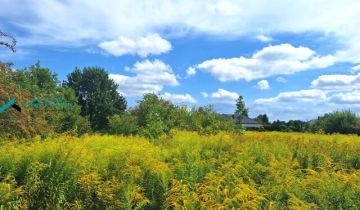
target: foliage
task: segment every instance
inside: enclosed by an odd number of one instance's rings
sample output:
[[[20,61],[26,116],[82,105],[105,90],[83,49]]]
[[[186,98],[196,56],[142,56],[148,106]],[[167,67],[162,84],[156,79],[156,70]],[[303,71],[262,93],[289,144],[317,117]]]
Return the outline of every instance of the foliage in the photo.
[[[318,117],[318,119],[309,121],[307,122],[299,120],[289,120],[288,122],[277,120],[264,126],[265,130],[270,131],[295,132],[302,132],[325,133],[329,133],[356,134],[360,135],[360,117],[357,116],[356,113],[352,112],[349,109],[344,111],[337,111],[330,113],[328,113],[322,116]],[[256,119],[261,122],[264,115],[259,115]]]
[[[309,123],[307,122],[302,121],[298,120],[289,120],[288,122],[277,120],[267,125],[265,125],[265,129],[269,131],[273,131],[290,132],[307,132],[309,129]]]
[[[112,134],[121,134],[127,136],[136,134],[138,131],[138,129],[137,120],[135,116],[131,115],[128,113],[124,113],[120,115],[114,115],[109,118],[109,132]]]
[[[50,112],[27,108],[20,114],[12,110],[2,113],[2,118],[0,124],[1,135],[8,139],[15,138],[29,138],[40,135],[44,138],[55,133],[65,133],[75,135],[80,135],[94,131],[108,132],[114,134],[132,135],[137,134],[154,139],[169,133],[172,129],[196,131],[204,135],[215,134],[221,131],[242,132],[242,128],[235,125],[233,119],[224,117],[217,113],[209,106],[189,109],[185,106],[176,106],[169,101],[165,100],[154,94],[145,94],[135,107],[124,113],[127,101],[117,93],[117,87],[104,70],[99,68],[84,68],[83,71],[77,69],[68,76],[68,80],[61,86],[56,74],[52,73],[50,69],[41,66],[39,62],[27,68],[16,71],[12,70],[8,65],[2,64],[0,70],[4,78],[3,82],[0,86],[0,92],[8,93],[12,97],[16,98],[20,104],[26,104],[37,98],[62,98],[73,105],[70,109],[59,110],[59,112]],[[0,104],[5,103],[8,98],[0,98]]]
[[[236,125],[231,117],[224,117],[219,114],[215,112],[211,106],[205,106],[207,107],[203,107],[195,108],[191,110],[189,120],[190,118],[190,127],[192,131],[197,131],[198,133],[207,135],[212,134],[216,134],[220,132],[221,131],[227,131],[231,132],[240,133],[243,131],[241,126]]]
[[[48,116],[46,113],[36,112],[32,110],[25,110],[23,109],[21,113],[18,112],[13,109],[9,109],[5,112],[1,113],[0,124],[0,136],[4,137],[8,139],[17,138],[29,138],[33,137],[38,134],[46,135],[52,131],[51,127],[47,125],[46,117]],[[31,100],[31,95],[30,91],[19,86],[15,81],[15,74],[18,73],[14,71],[7,65],[0,64],[0,75],[4,78],[0,84],[0,92],[2,95],[0,98],[0,103],[1,105],[6,102],[11,98],[15,98],[17,104],[21,104]]]
[[[294,132],[305,132],[309,130],[309,124],[306,122],[299,120],[289,120],[287,123],[288,130]]]
[[[258,122],[265,126],[266,125],[268,125],[270,123],[267,115],[265,114],[261,114],[259,115],[255,118],[254,119]]]
[[[32,95],[33,96],[35,96],[41,93],[44,94],[55,94],[57,91],[59,82],[57,78],[57,75],[53,73],[50,69],[46,68],[40,66],[40,62],[39,61],[34,65],[32,65],[28,68],[22,69],[15,72],[14,73],[14,82],[22,89],[29,91]]]
[[[61,87],[56,75],[51,72],[50,69],[42,67],[39,62],[25,69],[15,71],[6,65],[0,65],[0,74],[5,76],[3,81],[0,85],[0,91],[4,96],[0,98],[0,105],[11,98],[15,98],[17,103],[22,109],[21,113],[11,109],[1,114],[0,125],[0,135],[9,138],[22,138],[27,139],[39,135],[45,137],[54,133],[72,132],[76,134],[82,134],[91,130],[86,127],[86,119],[80,116],[80,108],[77,104],[77,99],[73,90],[69,88]],[[25,104],[32,102],[36,98],[62,98],[67,102],[72,104],[72,107],[68,109],[59,109],[55,111],[38,110],[30,107],[25,107]]]
[[[219,133],[221,131],[227,131],[240,133],[243,129],[239,126],[236,126],[232,118],[226,118],[215,112],[211,106],[202,107],[189,109],[185,106],[175,106],[170,102],[163,99],[154,94],[146,94],[134,109],[131,110],[131,115],[135,116],[138,122],[139,130],[139,134],[149,138],[157,138],[164,134],[168,134],[170,130],[175,129],[181,130],[194,131],[206,135]]]
[[[155,139],[158,138],[165,133],[168,129],[168,128],[164,121],[161,119],[160,114],[152,111],[147,115],[145,125],[140,131],[140,133],[141,135],[151,139]]]
[[[76,68],[72,73],[68,75],[68,80],[63,84],[67,87],[74,89],[76,96],[81,107],[81,115],[88,118],[90,120],[92,128],[97,131],[103,131],[107,128],[108,122],[108,118],[114,114],[119,114],[126,110],[126,102],[124,97],[120,95],[117,91],[117,86],[113,80],[109,78],[108,73],[104,69],[96,67],[88,67],[81,70]]]
[[[315,123],[312,128],[314,132],[321,130],[322,130],[326,133],[341,133],[343,134],[356,133],[360,136],[360,117],[359,117],[354,113],[349,110],[347,111],[337,111],[330,113],[326,114],[323,116],[319,117]]]
[[[0,144],[0,209],[233,209],[357,209],[360,204],[360,138],[356,136],[335,134],[331,135],[267,132],[247,132],[243,135],[237,135],[221,132],[216,135],[201,136],[196,133],[173,130],[170,137],[161,138],[154,142],[141,137],[125,137],[102,135],[97,135],[78,137],[63,136],[43,141],[36,139],[27,143],[8,142]]]
[[[156,138],[170,130],[170,114],[174,107],[170,102],[163,99],[154,94],[145,94],[142,100],[138,101],[138,105],[133,109],[131,110],[131,114],[137,118],[140,131],[144,136],[151,138]]]
[[[249,112],[248,108],[246,108],[244,100],[242,96],[239,96],[236,102],[236,108],[235,113],[239,115],[248,116],[248,110]]]

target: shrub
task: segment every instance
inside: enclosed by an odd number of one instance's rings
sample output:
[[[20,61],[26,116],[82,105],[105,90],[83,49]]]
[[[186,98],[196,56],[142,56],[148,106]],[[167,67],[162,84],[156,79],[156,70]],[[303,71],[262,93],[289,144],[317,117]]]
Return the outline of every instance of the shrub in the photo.
[[[163,121],[158,113],[149,113],[147,116],[145,126],[141,128],[140,133],[142,135],[148,138],[153,139],[158,138],[162,135],[167,131],[167,127],[166,125]]]
[[[129,135],[133,135],[137,133],[138,129],[137,121],[136,117],[131,115],[128,113],[123,113],[125,114],[117,115],[113,115],[113,116],[109,118],[109,132],[112,134],[120,134],[128,136]]]
[[[349,110],[350,111],[336,111],[332,113],[325,114],[324,116],[319,117],[314,125],[313,124],[312,130],[316,132],[317,131],[322,130],[326,133],[339,133],[346,134],[355,133],[359,135],[360,135],[360,118],[354,113]]]

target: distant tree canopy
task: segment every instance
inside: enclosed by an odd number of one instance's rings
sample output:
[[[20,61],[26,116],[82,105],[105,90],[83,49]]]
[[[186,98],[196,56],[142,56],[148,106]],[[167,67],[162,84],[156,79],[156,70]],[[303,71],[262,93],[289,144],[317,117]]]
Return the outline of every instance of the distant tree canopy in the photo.
[[[273,122],[266,125],[265,126],[265,130],[272,131],[291,132],[305,132],[309,130],[309,123],[304,121],[298,120],[289,120],[288,122],[277,120]]]
[[[307,122],[299,120],[290,120],[286,122],[284,121],[277,120],[264,126],[264,129],[268,131],[294,132],[307,132],[326,133],[330,134],[334,133],[349,134],[356,134],[360,135],[360,118],[354,113],[349,110],[344,111],[337,111],[320,116],[316,120],[312,120]],[[260,123],[262,120],[264,115],[260,115],[256,118]]]
[[[110,79],[108,73],[104,69],[96,67],[88,67],[81,70],[77,68],[67,76],[67,81],[63,84],[67,87],[74,89],[76,96],[81,107],[81,115],[89,118],[92,128],[97,131],[102,131],[107,127],[108,123],[108,117],[109,117],[115,114],[120,114],[126,110],[127,103],[124,97],[117,92],[117,87],[118,87],[112,79]]]
[[[240,115],[247,116],[248,116],[248,107],[247,109],[244,101],[244,100],[242,96],[239,96],[236,102],[236,108],[235,113]]]
[[[346,111],[337,111],[330,113],[328,113],[324,115],[319,117],[312,127],[312,130],[316,132],[323,131],[326,133],[339,133],[346,134],[355,133],[359,135],[360,135],[360,118],[354,113],[349,110],[344,110]]]
[[[269,124],[269,120],[267,115],[265,114],[262,114],[258,115],[255,119],[255,120],[263,125],[267,125]]]

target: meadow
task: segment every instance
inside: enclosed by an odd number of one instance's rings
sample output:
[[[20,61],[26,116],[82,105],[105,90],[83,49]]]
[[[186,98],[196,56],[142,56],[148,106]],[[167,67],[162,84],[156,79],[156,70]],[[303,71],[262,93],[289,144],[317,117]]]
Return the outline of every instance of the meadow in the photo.
[[[0,209],[233,209],[358,209],[360,205],[360,138],[354,135],[332,135],[268,132],[246,132],[242,135],[225,133],[207,136],[201,136],[194,132],[172,131],[168,135],[152,140],[141,137],[126,137],[106,135],[86,135],[82,137],[62,136],[42,140],[35,138],[29,142],[4,142],[0,144]]]

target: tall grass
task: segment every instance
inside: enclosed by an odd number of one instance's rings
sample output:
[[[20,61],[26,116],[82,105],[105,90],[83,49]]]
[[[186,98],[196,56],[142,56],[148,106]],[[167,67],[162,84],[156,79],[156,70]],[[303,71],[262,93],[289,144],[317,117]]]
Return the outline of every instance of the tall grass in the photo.
[[[195,133],[174,131],[170,135],[154,140],[149,140],[139,137],[124,137],[101,135],[86,136],[79,138],[67,136],[43,141],[34,139],[31,143],[8,142],[0,144],[0,209],[184,209],[294,209],[358,209],[360,205],[360,138],[356,136],[263,132],[248,132],[243,135],[233,135],[222,133],[212,136],[200,136]]]

